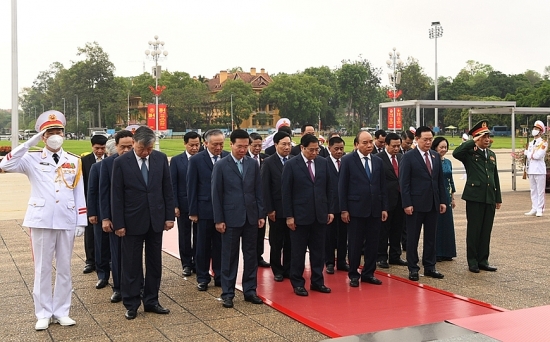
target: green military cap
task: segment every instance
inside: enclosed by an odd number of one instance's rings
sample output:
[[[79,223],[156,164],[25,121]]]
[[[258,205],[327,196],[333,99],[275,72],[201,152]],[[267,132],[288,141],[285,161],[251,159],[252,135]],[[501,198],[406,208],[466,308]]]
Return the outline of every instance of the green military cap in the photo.
[[[486,120],[481,120],[469,131],[469,135],[473,136],[474,137],[485,134],[490,133],[490,131],[488,127],[488,121]]]

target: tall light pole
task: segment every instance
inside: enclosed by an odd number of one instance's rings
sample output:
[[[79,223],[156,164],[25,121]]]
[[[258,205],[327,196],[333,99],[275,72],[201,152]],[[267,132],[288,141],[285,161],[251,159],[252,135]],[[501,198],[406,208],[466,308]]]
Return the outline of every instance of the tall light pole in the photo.
[[[234,129],[234,124],[233,107],[233,94],[230,95],[231,101],[231,108],[230,106],[231,110],[231,131],[235,130]]]
[[[18,94],[18,54],[17,31],[17,0],[11,0],[11,36],[12,40],[11,51],[11,60],[12,62],[11,67],[12,87],[11,96],[12,94],[11,102],[12,106],[11,111],[11,122],[12,126],[11,135],[11,144],[13,150],[17,147],[19,139],[18,133],[19,129],[18,114],[19,103]]]
[[[62,98],[63,102],[63,114],[66,115],[66,99],[64,98]]]
[[[401,74],[397,69],[402,65],[402,61],[400,58],[400,52],[396,51],[395,46],[389,53],[389,58],[386,62],[387,66],[392,72],[388,74],[389,79],[393,94],[392,98],[395,103],[397,99],[397,86],[400,82]],[[393,109],[393,132],[396,132],[396,106]],[[379,128],[382,129],[382,127]]]
[[[81,139],[80,138],[79,131],[79,106],[78,95],[75,94],[76,100],[76,123],[77,131],[76,129],[77,140]]]
[[[145,51],[146,56],[152,59],[155,63],[155,67],[153,75],[155,79],[155,89],[158,89],[158,80],[160,77],[160,67],[158,66],[158,62],[159,58],[162,58],[162,54],[165,58],[168,54],[168,51],[164,50],[164,41],[158,41],[158,35],[154,35],[154,41],[148,41],[149,49]],[[159,117],[158,98],[158,94],[155,94],[155,121],[156,119],[155,128],[156,137],[155,142],[155,150],[160,150],[159,139]]]
[[[438,75],[437,52],[437,38],[441,38],[443,33],[443,29],[439,22],[432,22],[431,26],[432,26],[429,30],[429,38],[431,39],[435,39],[435,99],[437,102],[438,98]],[[438,114],[438,108],[435,108],[435,126],[439,127]]]

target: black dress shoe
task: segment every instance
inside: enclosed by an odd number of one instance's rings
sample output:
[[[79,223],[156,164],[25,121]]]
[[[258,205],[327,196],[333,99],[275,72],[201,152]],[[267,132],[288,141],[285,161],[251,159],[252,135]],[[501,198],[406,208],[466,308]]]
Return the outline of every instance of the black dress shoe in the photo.
[[[388,263],[391,265],[407,266],[408,265],[407,261],[406,261],[402,259],[397,259],[399,260],[392,260]]]
[[[337,270],[342,271],[350,272],[349,271],[349,265],[346,264],[342,266],[339,266],[338,265]]]
[[[382,281],[381,281],[373,276],[369,277],[361,278],[361,281],[376,285],[382,285]]]
[[[135,319],[137,316],[137,311],[135,310],[127,310],[125,314],[125,318],[129,320]]]
[[[294,289],[294,293],[299,296],[308,296],[308,291],[303,287],[295,287]]]
[[[258,263],[258,267],[262,267],[266,268],[270,267],[270,263],[269,263],[262,259],[263,260],[259,260]]]
[[[191,276],[192,272],[192,271],[191,267],[187,266],[183,268],[183,276]]]
[[[431,277],[437,279],[443,279],[444,277],[444,275],[440,273],[436,270],[425,270],[424,275],[428,277]]]
[[[479,264],[479,269],[482,270],[486,271],[493,272],[497,271],[497,268],[489,265]]]
[[[275,274],[277,275],[274,275],[274,280],[277,282],[282,282],[283,280],[283,275],[279,274]]]
[[[197,287],[199,291],[207,291],[208,285],[207,283],[198,283]]]
[[[170,313],[170,310],[161,306],[162,305],[158,304],[157,305],[150,307],[144,307],[144,311],[146,312],[150,312],[158,314],[166,314]]]
[[[350,282],[350,286],[353,287],[359,287],[359,279],[351,279]]]
[[[85,274],[92,273],[94,270],[95,272],[95,266],[91,264],[86,264],[83,270],[84,275]]]
[[[380,268],[385,268],[385,269],[389,268],[389,265],[387,261],[383,260],[377,262],[377,266]]]
[[[334,274],[334,265],[330,264],[326,266],[326,273],[329,274]]]
[[[244,297],[245,301],[250,302],[254,304],[263,304],[263,300],[258,296],[254,294],[255,295],[246,296]]]
[[[122,293],[114,291],[110,299],[111,303],[117,303],[121,301],[122,299],[121,294]]]
[[[227,298],[223,299],[223,304],[222,302],[223,307],[228,308],[232,308],[234,307],[233,300],[232,298]]]
[[[419,276],[418,272],[416,272],[412,271],[414,272],[409,272],[409,280],[413,281],[417,281],[419,280]]]
[[[100,289],[105,288],[108,284],[108,280],[104,279],[100,279],[96,284],[96,289]]]
[[[473,273],[480,273],[480,270],[478,266],[476,265],[472,265],[474,266],[469,266],[469,271]]]
[[[331,289],[327,287],[324,285],[316,285],[312,284],[310,287],[310,290],[319,292],[324,293],[331,293]]]

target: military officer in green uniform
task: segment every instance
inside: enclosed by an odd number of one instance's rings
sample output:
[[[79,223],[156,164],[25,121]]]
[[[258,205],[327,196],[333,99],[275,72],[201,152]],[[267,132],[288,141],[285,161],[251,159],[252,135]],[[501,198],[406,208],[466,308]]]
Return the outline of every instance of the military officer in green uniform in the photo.
[[[467,174],[467,178],[462,197],[466,202],[467,230],[467,258],[469,270],[474,273],[478,273],[482,270],[495,272],[497,268],[489,265],[488,259],[489,255],[490,238],[496,209],[500,209],[502,201],[495,153],[488,148],[491,142],[487,121],[481,120],[470,130],[469,135],[473,136],[473,140],[469,140],[463,143],[453,151],[453,156],[464,164]]]

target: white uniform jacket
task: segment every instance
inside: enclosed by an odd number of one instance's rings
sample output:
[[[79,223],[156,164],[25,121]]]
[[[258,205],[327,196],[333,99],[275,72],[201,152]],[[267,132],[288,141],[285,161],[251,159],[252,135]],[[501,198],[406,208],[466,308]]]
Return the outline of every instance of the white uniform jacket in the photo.
[[[540,137],[529,143],[528,148],[524,151],[527,161],[527,174],[532,175],[538,174],[541,175],[546,175],[546,171],[545,158],[548,146],[548,143]]]
[[[34,151],[28,151],[26,144],[22,144],[9,153],[0,163],[0,169],[6,172],[16,172],[26,174],[31,184],[31,194],[23,225],[32,228],[42,228],[74,230],[76,226],[87,226],[86,207],[80,161],[80,157],[62,150],[57,153],[60,159],[56,167],[52,152],[46,149]]]

